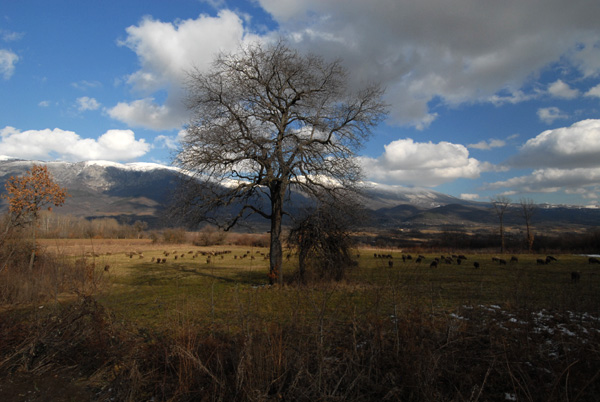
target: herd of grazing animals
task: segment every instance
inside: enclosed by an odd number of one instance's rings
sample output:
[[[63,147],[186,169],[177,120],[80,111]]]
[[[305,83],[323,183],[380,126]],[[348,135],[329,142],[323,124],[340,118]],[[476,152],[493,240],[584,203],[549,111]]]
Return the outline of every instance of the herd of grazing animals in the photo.
[[[183,259],[187,255],[191,255],[191,259],[195,259],[200,256],[206,257],[206,263],[210,265],[217,257],[223,260],[225,255],[233,253],[231,250],[211,251],[204,251],[199,250],[180,253],[176,251],[163,251],[163,257],[152,257],[150,262],[160,264],[165,264],[171,255],[174,261]],[[461,265],[468,259],[465,255],[461,254],[444,255],[432,257],[430,261],[424,262],[428,259],[423,255],[400,254],[403,263],[412,263],[418,265],[429,262],[429,268],[438,268],[441,264],[450,265],[454,264]],[[247,258],[251,260],[255,260],[257,255],[263,256],[264,260],[269,259],[269,254],[259,251],[253,253],[249,250],[242,254],[232,256],[236,260],[242,260]],[[373,253],[374,259],[385,259],[389,268],[394,268],[394,256],[390,253]],[[537,265],[547,265],[559,261],[554,256],[549,255],[544,258],[538,258],[535,260]],[[570,278],[572,283],[578,283],[581,278],[581,271],[571,271]],[[139,259],[144,259],[144,254],[140,251],[125,252],[125,256],[131,259],[137,255]],[[500,265],[507,265],[506,259],[493,256],[491,261]],[[596,257],[590,256],[587,261],[589,265],[596,264],[600,264],[600,258]],[[519,257],[512,255],[509,260],[510,265],[515,265],[519,263]],[[478,270],[481,266],[479,261],[473,261],[472,267]],[[108,264],[104,266],[104,271],[109,272],[111,267]],[[99,255],[90,253],[89,257],[99,257]]]
[[[441,264],[454,264],[461,265],[463,260],[467,260],[467,257],[463,255],[456,255],[446,256],[442,255],[439,257],[434,257],[428,266],[431,268],[437,268]],[[414,261],[414,264],[419,264],[427,258],[423,255],[419,255],[415,258],[410,254],[402,254],[401,256],[403,263]],[[558,259],[551,255],[545,257],[536,259],[536,265],[546,265],[558,261]],[[393,256],[390,254],[382,254],[374,253],[374,258],[384,258],[389,259],[388,265],[391,269],[394,266],[393,261]],[[572,271],[570,275],[572,283],[578,283],[581,278],[581,271]],[[491,260],[500,265],[507,265],[506,259],[496,257],[492,257]],[[594,257],[588,257],[588,264],[600,264],[600,258]],[[511,265],[518,264],[519,262],[519,257],[512,255],[509,261]],[[481,265],[478,261],[474,261],[472,266],[476,269],[479,269]]]

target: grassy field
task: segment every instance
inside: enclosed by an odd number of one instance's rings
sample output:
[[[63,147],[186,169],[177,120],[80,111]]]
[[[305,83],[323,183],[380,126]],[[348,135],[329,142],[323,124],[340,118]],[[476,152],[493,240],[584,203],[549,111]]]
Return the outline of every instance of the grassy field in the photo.
[[[323,283],[314,278],[306,285],[268,286],[266,248],[230,246],[154,245],[147,241],[56,240],[44,242],[48,253],[57,253],[91,271],[81,289],[95,301],[62,302],[77,311],[62,306],[43,318],[56,323],[57,314],[85,317],[95,330],[73,334],[84,338],[98,363],[85,379],[94,378],[97,395],[126,400],[453,400],[562,400],[593,400],[600,392],[600,266],[588,264],[587,256],[555,255],[557,261],[539,264],[547,255],[517,255],[519,262],[501,264],[492,257],[510,259],[511,255],[468,254],[459,266],[456,257],[447,265],[438,252],[412,253],[412,259],[403,261],[408,251],[384,249],[359,249],[358,266],[349,269],[345,281]],[[291,278],[296,267],[294,255],[284,263],[284,278]],[[52,310],[57,301],[46,300],[44,309]],[[90,341],[91,333],[103,334],[100,340]],[[436,268],[429,267],[436,257],[442,259]],[[579,272],[580,279],[572,282],[573,271]],[[418,253],[426,257],[419,263],[415,262]]]
[[[435,258],[452,257],[432,252],[418,252],[426,258],[419,263],[415,262],[418,254],[413,253],[412,259],[403,261],[401,257],[411,253],[385,249],[362,249],[357,251],[359,265],[350,269],[345,280],[338,283],[320,283],[316,280],[302,289],[302,293],[324,293],[335,295],[334,300],[348,299],[352,309],[363,307],[372,302],[373,293],[377,293],[381,308],[392,309],[401,304],[414,303],[425,306],[432,312],[450,312],[465,306],[498,305],[511,309],[517,308],[586,311],[600,316],[600,266],[588,263],[588,257],[577,255],[557,255],[557,261],[542,265],[537,260],[546,259],[546,255],[517,255],[519,262],[510,262],[511,255],[472,254],[461,252],[467,259],[458,264],[455,257],[450,264],[439,262],[437,267],[431,269],[430,264]],[[267,287],[268,248],[230,246],[198,247],[187,245],[155,245],[145,240],[74,241],[49,241],[46,246],[49,251],[55,251],[95,264],[101,284],[99,299],[113,310],[134,320],[148,319],[161,326],[163,315],[171,313],[184,303],[197,309],[197,320],[216,320],[235,310],[236,297],[246,294],[258,295],[265,294],[259,305],[267,311],[277,310],[288,296],[297,292],[296,286],[288,286],[281,289]],[[291,256],[284,263],[284,277],[292,276],[296,268],[295,258]],[[580,272],[580,279],[577,283],[571,282],[572,271]],[[493,257],[504,258],[507,264],[491,261]],[[156,259],[165,259],[165,263],[157,263]],[[473,267],[476,261],[480,268]]]

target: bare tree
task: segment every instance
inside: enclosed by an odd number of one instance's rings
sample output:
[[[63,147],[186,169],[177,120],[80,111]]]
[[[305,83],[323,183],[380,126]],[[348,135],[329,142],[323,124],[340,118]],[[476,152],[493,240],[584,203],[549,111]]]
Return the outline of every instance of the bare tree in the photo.
[[[357,200],[350,195],[341,205],[333,205],[329,203],[321,203],[315,207],[307,209],[295,219],[287,238],[288,244],[298,255],[298,281],[305,284],[307,268],[313,268],[318,275],[319,279],[333,279],[337,281],[342,280],[348,268],[356,265],[352,251],[354,243],[351,233],[352,228],[355,228],[360,220],[363,211]]]
[[[286,212],[285,205],[292,187],[313,197],[324,191],[332,195],[339,189],[353,187],[360,177],[360,169],[353,156],[385,115],[385,106],[381,100],[383,92],[379,86],[373,85],[352,93],[348,90],[347,74],[340,61],[327,62],[314,54],[302,55],[281,41],[270,46],[251,45],[234,54],[222,54],[217,57],[209,73],[191,72],[188,83],[189,105],[194,114],[182,141],[182,148],[175,162],[189,173],[194,175],[203,185],[187,184],[199,190],[190,192],[186,204],[181,206],[188,217],[203,218],[227,229],[254,213],[270,220],[270,278],[273,283],[275,276],[282,284],[282,218]],[[216,210],[224,207],[227,215],[216,215]],[[266,206],[259,201],[267,199]]]
[[[504,253],[506,249],[505,248],[504,223],[504,216],[507,209],[511,202],[510,198],[503,196],[499,196],[491,200],[495,211],[499,219],[499,225],[501,241],[501,252]]]
[[[532,250],[534,240],[534,236],[531,230],[531,222],[533,215],[537,212],[537,207],[532,199],[525,198],[521,198],[520,202],[521,210],[521,214],[525,221],[526,227],[526,242],[529,252],[533,251]]]

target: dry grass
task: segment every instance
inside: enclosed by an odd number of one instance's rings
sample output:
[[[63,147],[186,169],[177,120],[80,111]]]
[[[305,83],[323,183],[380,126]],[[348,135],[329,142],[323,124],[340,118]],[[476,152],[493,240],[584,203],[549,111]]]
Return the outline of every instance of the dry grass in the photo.
[[[266,248],[233,246],[199,247],[187,245],[166,246],[112,241],[94,245],[95,262],[110,265],[105,284],[92,299],[87,297],[76,303],[50,304],[46,308],[1,315],[0,372],[9,377],[21,371],[42,375],[81,365],[81,378],[94,399],[187,401],[192,400],[299,400],[507,401],[594,401],[600,391],[600,275],[582,256],[562,255],[550,265],[536,265],[537,256],[520,255],[518,264],[501,265],[492,261],[492,255],[471,255],[460,265],[439,264],[437,269],[429,269],[432,253],[419,265],[414,260],[403,262],[397,250],[365,250],[343,283],[312,283],[306,286],[267,287]],[[57,246],[62,254],[70,247],[72,261],[89,252],[82,243]],[[232,251],[222,255],[191,257],[199,252]],[[581,271],[581,281],[571,284],[570,271]],[[394,266],[372,254],[392,254]],[[293,257],[286,263],[287,273],[294,269]],[[166,264],[152,262],[152,258],[167,258]],[[481,264],[479,270],[473,267],[474,258]]]

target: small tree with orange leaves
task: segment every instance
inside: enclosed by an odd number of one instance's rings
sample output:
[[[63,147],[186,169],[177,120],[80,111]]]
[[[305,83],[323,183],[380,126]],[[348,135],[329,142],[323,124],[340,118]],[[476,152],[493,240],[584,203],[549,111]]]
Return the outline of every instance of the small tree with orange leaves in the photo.
[[[33,228],[32,232],[33,242],[32,252],[29,265],[31,271],[35,257],[36,245],[36,236],[37,222],[40,210],[46,207],[51,211],[52,205],[59,206],[63,205],[68,194],[65,189],[56,184],[46,166],[34,165],[23,176],[17,177],[10,177],[5,184],[7,193],[1,196],[7,199],[9,204],[10,224],[13,227],[31,224]]]

